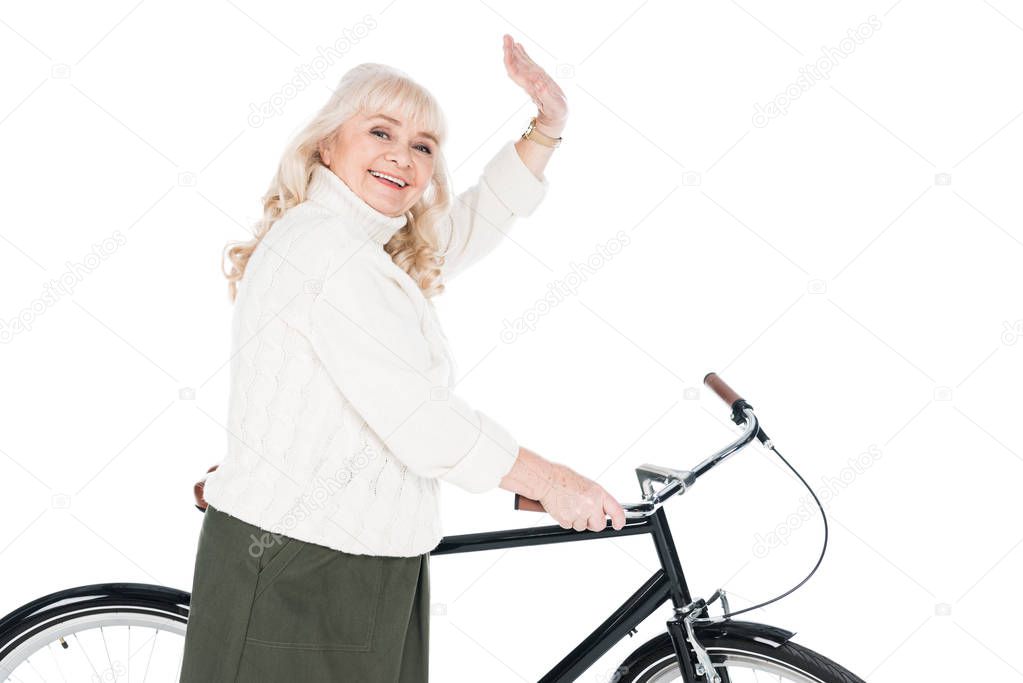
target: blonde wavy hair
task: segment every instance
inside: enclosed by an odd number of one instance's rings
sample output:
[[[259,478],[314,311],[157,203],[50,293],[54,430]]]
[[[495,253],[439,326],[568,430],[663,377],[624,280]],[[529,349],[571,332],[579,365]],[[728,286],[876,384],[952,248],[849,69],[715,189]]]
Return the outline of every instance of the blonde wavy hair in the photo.
[[[402,71],[380,63],[361,63],[345,73],[328,101],[303,129],[293,137],[286,147],[274,177],[262,199],[264,214],[254,227],[253,240],[229,243],[224,249],[232,265],[230,272],[223,271],[228,283],[230,301],[235,302],[239,282],[254,251],[273,225],[288,209],[305,201],[312,173],[317,164],[323,164],[319,151],[320,143],[333,137],[343,123],[357,113],[371,115],[382,112],[397,113],[417,129],[430,131],[437,137],[431,186],[405,214],[409,221],[383,246],[394,262],[412,277],[428,299],[445,291],[440,276],[445,257],[438,251],[436,225],[447,215],[451,200],[451,187],[442,150],[447,134],[446,120],[438,103],[430,93]]]

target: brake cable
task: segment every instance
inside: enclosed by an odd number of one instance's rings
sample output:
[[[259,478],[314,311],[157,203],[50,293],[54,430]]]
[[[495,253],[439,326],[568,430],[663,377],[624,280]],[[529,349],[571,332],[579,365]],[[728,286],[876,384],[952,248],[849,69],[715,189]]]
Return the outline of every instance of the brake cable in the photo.
[[[823,507],[812,488],[798,472],[782,455],[763,431],[759,430],[757,436],[768,449],[774,452],[799,479],[810,493],[820,510],[824,526],[824,541],[820,556],[813,568],[805,578],[796,585],[780,595],[764,602],[738,610],[728,612],[715,617],[697,618],[693,621],[718,621],[729,618],[735,615],[754,610],[772,603],[792,593],[808,581],[818,569],[826,553],[828,538],[828,523]]]

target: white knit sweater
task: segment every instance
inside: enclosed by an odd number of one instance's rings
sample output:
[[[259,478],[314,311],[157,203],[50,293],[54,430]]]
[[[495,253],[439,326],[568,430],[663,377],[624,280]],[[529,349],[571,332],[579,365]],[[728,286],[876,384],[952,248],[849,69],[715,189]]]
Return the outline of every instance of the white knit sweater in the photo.
[[[406,223],[406,217],[390,217],[369,206],[327,167],[314,168],[306,200],[285,212],[269,231],[248,262],[234,306],[227,453],[219,468],[208,475],[203,496],[213,507],[263,529],[351,553],[388,556],[412,556],[431,551],[442,538],[438,504],[440,479],[475,493],[494,489],[516,460],[519,444],[505,428],[452,392],[454,363],[433,306],[408,274],[393,262],[382,246]],[[487,163],[478,182],[453,200],[450,216],[439,224],[439,244],[446,247],[445,283],[494,249],[517,216],[529,216],[547,193],[548,181],[531,173],[510,141]]]

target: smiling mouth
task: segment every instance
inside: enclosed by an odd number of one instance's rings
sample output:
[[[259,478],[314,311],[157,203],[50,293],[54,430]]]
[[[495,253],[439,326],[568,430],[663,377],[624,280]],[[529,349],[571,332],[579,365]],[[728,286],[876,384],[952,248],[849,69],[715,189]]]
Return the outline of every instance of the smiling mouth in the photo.
[[[393,189],[400,190],[410,187],[410,183],[407,183],[403,186],[377,174],[378,173],[371,169],[367,171],[369,174],[380,182],[384,184]]]

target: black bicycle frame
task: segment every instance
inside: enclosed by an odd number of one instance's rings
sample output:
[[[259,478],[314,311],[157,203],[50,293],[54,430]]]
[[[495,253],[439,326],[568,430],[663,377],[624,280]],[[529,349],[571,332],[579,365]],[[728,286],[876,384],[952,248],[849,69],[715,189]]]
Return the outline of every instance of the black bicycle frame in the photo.
[[[604,531],[565,529],[558,525],[446,536],[429,555],[441,555],[485,550],[611,538],[651,533],[661,567],[598,627],[540,679],[540,683],[560,683],[577,679],[601,657],[670,598],[677,613],[692,601],[662,506],[648,516],[628,522],[620,531],[608,526]],[[687,640],[682,622],[677,618],[668,622],[668,628],[685,681],[696,681],[695,656]]]

